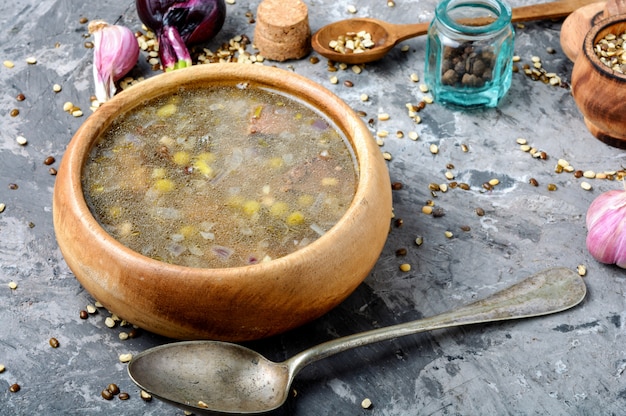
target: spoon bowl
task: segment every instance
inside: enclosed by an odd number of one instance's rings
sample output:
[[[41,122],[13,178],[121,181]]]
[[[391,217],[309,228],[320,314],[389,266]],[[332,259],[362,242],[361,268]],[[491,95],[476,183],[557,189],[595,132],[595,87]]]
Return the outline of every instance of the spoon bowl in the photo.
[[[303,368],[314,362],[346,350],[381,341],[431,330],[463,325],[532,317],[555,313],[571,308],[582,301],[586,293],[586,287],[581,277],[573,271],[565,268],[554,268],[537,273],[508,288],[461,308],[432,317],[369,331],[329,341],[305,350],[283,362],[275,363],[249,349],[236,344],[217,341],[193,341],[165,344],[145,351],[135,356],[128,366],[129,376],[139,387],[164,401],[192,412],[210,414],[260,414],[276,409],[286,402],[294,376]]]
[[[429,22],[410,24],[394,24],[371,18],[354,18],[335,22],[323,27],[313,34],[311,41],[312,48],[318,53],[330,60],[350,64],[361,64],[376,61],[382,58],[398,43],[404,40],[426,34],[429,26]],[[512,22],[519,22],[548,19],[556,19],[565,17],[579,8],[594,2],[596,0],[563,0],[546,3],[512,8]],[[370,33],[375,44],[374,46],[360,53],[343,53],[336,51],[329,46],[330,41],[335,40],[340,36],[344,36],[349,33],[363,31]],[[468,21],[463,23],[468,25],[477,23]]]

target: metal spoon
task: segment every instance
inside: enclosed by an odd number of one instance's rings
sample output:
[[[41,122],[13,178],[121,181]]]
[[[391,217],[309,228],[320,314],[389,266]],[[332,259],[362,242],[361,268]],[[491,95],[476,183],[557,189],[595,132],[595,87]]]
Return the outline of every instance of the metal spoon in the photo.
[[[277,409],[285,402],[295,375],[304,367],[316,361],[349,349],[381,341],[426,331],[462,325],[538,316],[562,311],[577,305],[585,297],[586,287],[581,277],[571,270],[564,268],[554,268],[537,273],[510,287],[488,297],[455,310],[432,317],[369,331],[329,341],[301,352],[284,362],[276,363],[247,348],[235,344],[215,341],[190,341],[167,344],[149,349],[135,356],[127,367],[131,378],[139,387],[160,399],[192,412],[210,414],[258,414]]]
[[[316,52],[330,60],[352,64],[366,63],[378,60],[385,56],[396,44],[404,40],[426,34],[430,23],[404,24],[393,24],[370,18],[353,18],[332,23],[323,27],[312,36],[311,45]],[[559,1],[512,8],[512,22],[519,22],[548,19],[556,19],[565,17],[577,9],[598,0],[563,0]],[[360,53],[341,53],[336,51],[329,46],[329,42],[349,33],[365,31],[370,33],[376,45]]]

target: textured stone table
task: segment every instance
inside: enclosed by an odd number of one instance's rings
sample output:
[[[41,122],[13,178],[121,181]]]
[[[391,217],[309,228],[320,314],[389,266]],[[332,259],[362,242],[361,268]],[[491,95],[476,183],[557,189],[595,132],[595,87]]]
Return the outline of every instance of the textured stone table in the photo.
[[[307,367],[293,384],[297,394],[277,414],[304,415],[575,415],[623,415],[626,404],[626,338],[625,275],[622,269],[597,263],[586,251],[584,215],[591,200],[603,191],[622,187],[618,181],[590,180],[592,191],[584,191],[572,173],[554,173],[557,159],[565,159],[577,169],[600,172],[619,169],[626,163],[624,151],[608,147],[588,134],[568,88],[552,87],[515,72],[511,90],[496,110],[458,111],[432,103],[420,112],[420,124],[408,117],[405,103],[418,103],[423,94],[410,76],[413,72],[423,77],[425,38],[404,41],[409,51],[396,47],[385,60],[367,65],[359,75],[349,69],[329,73],[325,58],[315,65],[307,59],[275,64],[305,75],[330,89],[367,116],[373,135],[382,130],[390,132],[380,150],[392,155],[388,165],[392,180],[404,186],[394,193],[395,216],[388,242],[375,268],[354,294],[326,316],[289,333],[247,344],[277,361],[327,339],[436,314],[489,294],[546,267],[587,265],[588,296],[580,306],[568,312],[536,319],[442,330],[386,342],[342,354]],[[83,321],[78,312],[94,302],[67,268],[55,242],[50,205],[55,179],[48,169],[57,167],[66,145],[90,111],[92,51],[84,47],[87,31],[81,17],[125,24],[134,30],[141,29],[131,0],[16,0],[0,5],[0,61],[13,60],[15,68],[0,67],[0,202],[7,206],[0,216],[0,361],[7,369],[0,374],[0,415],[171,415],[184,413],[159,401],[143,402],[118,356],[172,341],[145,332],[124,342],[118,336],[130,328],[107,328],[105,309]],[[526,64],[536,54],[546,69],[569,81],[572,66],[559,47],[560,22],[539,22],[517,27],[516,52]],[[396,7],[388,7],[385,1],[356,1],[357,16],[373,16],[399,23],[431,20],[435,1],[396,0]],[[258,1],[238,1],[229,7],[224,30],[207,47],[214,48],[236,35],[254,33],[247,13],[254,15]],[[348,1],[307,0],[313,31],[330,21],[349,17]],[[430,195],[429,183],[449,183],[444,174],[448,169],[469,188]],[[103,401],[99,393],[111,382],[130,394],[130,400]],[[547,153],[547,160],[533,157],[519,149],[518,138]],[[420,208],[431,198],[446,213],[441,217],[423,215]],[[81,107],[86,116],[75,118],[62,110],[67,100]],[[143,56],[134,76],[154,76]],[[481,185],[494,177],[501,182],[488,192]],[[378,112],[391,114],[389,121],[377,121]],[[360,407],[364,397],[373,401],[370,409]],[[409,273],[398,270],[403,262],[413,266]],[[48,343],[53,336],[61,345],[54,350]],[[416,142],[407,137],[410,130],[420,134]],[[24,147],[15,142],[18,135],[28,139]],[[439,154],[429,152],[429,144],[438,144]],[[18,393],[8,391],[14,382],[22,387]],[[43,164],[48,155],[57,159],[51,166]],[[62,91],[53,93],[52,84],[62,85]],[[369,94],[369,101],[361,103],[360,94]],[[421,247],[414,244],[418,235],[424,239]],[[27,64],[27,57],[36,57],[37,64]],[[340,82],[331,85],[330,76],[336,75]],[[476,207],[484,209],[484,216],[475,215]],[[403,257],[395,254],[401,247],[407,251]],[[528,179],[535,178],[539,186],[531,186]]]

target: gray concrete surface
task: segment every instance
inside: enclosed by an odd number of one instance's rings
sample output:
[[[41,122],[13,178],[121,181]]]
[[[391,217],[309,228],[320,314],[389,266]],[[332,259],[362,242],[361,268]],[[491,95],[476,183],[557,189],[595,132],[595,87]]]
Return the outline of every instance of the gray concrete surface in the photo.
[[[429,104],[421,113],[420,125],[408,118],[405,103],[417,103],[423,93],[408,78],[413,71],[423,77],[425,38],[408,40],[409,51],[394,50],[385,60],[367,65],[359,76],[350,70],[328,73],[325,58],[315,65],[305,60],[276,64],[305,75],[336,92],[356,110],[366,111],[373,134],[382,129],[391,132],[381,149],[393,155],[388,164],[392,180],[403,183],[403,189],[394,192],[394,212],[404,225],[393,227],[381,259],[363,284],[340,306],[318,320],[286,334],[247,344],[278,361],[318,342],[364,330],[435,314],[489,294],[546,267],[586,265],[589,294],[583,304],[569,312],[537,319],[435,331],[366,347],[319,362],[304,370],[293,384],[298,393],[276,414],[311,415],[615,415],[626,413],[626,338],[625,275],[622,269],[597,263],[585,250],[585,213],[590,202],[603,191],[624,186],[618,182],[592,179],[593,191],[583,191],[574,175],[553,172],[558,158],[566,159],[578,169],[600,172],[622,168],[626,154],[597,141],[587,131],[569,90],[532,81],[521,73],[514,74],[512,89],[497,109],[466,112]],[[181,415],[181,411],[159,401],[143,402],[117,356],[171,341],[146,332],[123,342],[118,335],[129,328],[107,328],[105,309],[83,321],[78,312],[94,301],[71,274],[57,247],[50,213],[54,180],[43,160],[54,155],[57,168],[65,147],[83,120],[62,112],[63,102],[72,101],[89,114],[89,98],[92,94],[91,51],[84,47],[86,31],[79,18],[100,18],[140,29],[132,0],[16,0],[0,5],[0,61],[15,61],[13,70],[0,65],[0,202],[7,206],[0,216],[0,361],[7,369],[0,374],[0,415]],[[541,57],[545,68],[568,81],[573,67],[559,48],[560,22],[536,22],[517,27],[516,52],[527,63],[534,54]],[[397,0],[393,9],[383,1],[357,1],[358,16],[373,16],[400,23],[431,19],[435,1]],[[229,7],[225,30],[208,46],[214,48],[236,34],[254,32],[245,12],[255,12],[258,1],[238,1]],[[453,189],[434,199],[446,214],[437,218],[420,214],[421,206],[431,197],[428,183],[444,183],[448,163],[458,180],[472,185],[469,191]],[[351,1],[312,0],[308,3],[312,30],[334,20],[350,17],[346,10]],[[117,383],[131,399],[104,401],[99,394],[110,383]],[[520,136],[549,155],[547,160],[533,159],[515,143]],[[395,138],[396,130],[419,132],[419,141]],[[491,192],[480,185],[493,177],[501,181]],[[143,63],[133,74],[149,76],[156,74]],[[390,121],[377,122],[378,112],[390,113]],[[368,397],[374,405],[365,411],[359,403]],[[400,272],[400,263],[411,263],[411,272]],[[16,144],[18,134],[28,139],[26,147]],[[440,147],[437,156],[428,151],[432,142]],[[49,338],[56,337],[61,345],[53,350]],[[34,66],[24,62],[29,55],[38,58]],[[340,77],[337,86],[328,82],[331,74]],[[398,248],[407,248],[406,257],[395,256]],[[22,387],[16,394],[8,390],[16,382]],[[476,206],[485,209],[483,218],[474,214]],[[57,94],[51,90],[56,82],[64,88]],[[527,184],[531,176],[539,182],[538,188]],[[364,92],[371,97],[365,104],[358,97]],[[416,236],[423,236],[423,246],[414,245]],[[12,108],[20,109],[17,118],[9,115]],[[557,185],[557,191],[547,191],[549,182]],[[21,103],[15,99],[19,92],[27,97]],[[355,83],[351,89],[343,85],[344,79]],[[454,238],[445,238],[445,230],[453,231]]]

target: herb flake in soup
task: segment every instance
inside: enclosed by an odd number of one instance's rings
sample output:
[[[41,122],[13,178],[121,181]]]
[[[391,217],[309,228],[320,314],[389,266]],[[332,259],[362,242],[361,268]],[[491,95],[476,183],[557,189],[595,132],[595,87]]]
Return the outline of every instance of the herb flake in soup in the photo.
[[[270,91],[245,85],[237,85],[185,91],[149,102],[116,119],[94,147],[84,168],[82,182],[86,200],[94,217],[114,238],[135,251],[158,260],[185,266],[214,268],[243,266],[282,257],[309,244],[331,228],[343,215],[354,197],[358,175],[354,154],[346,139],[324,115],[297,100]]]

